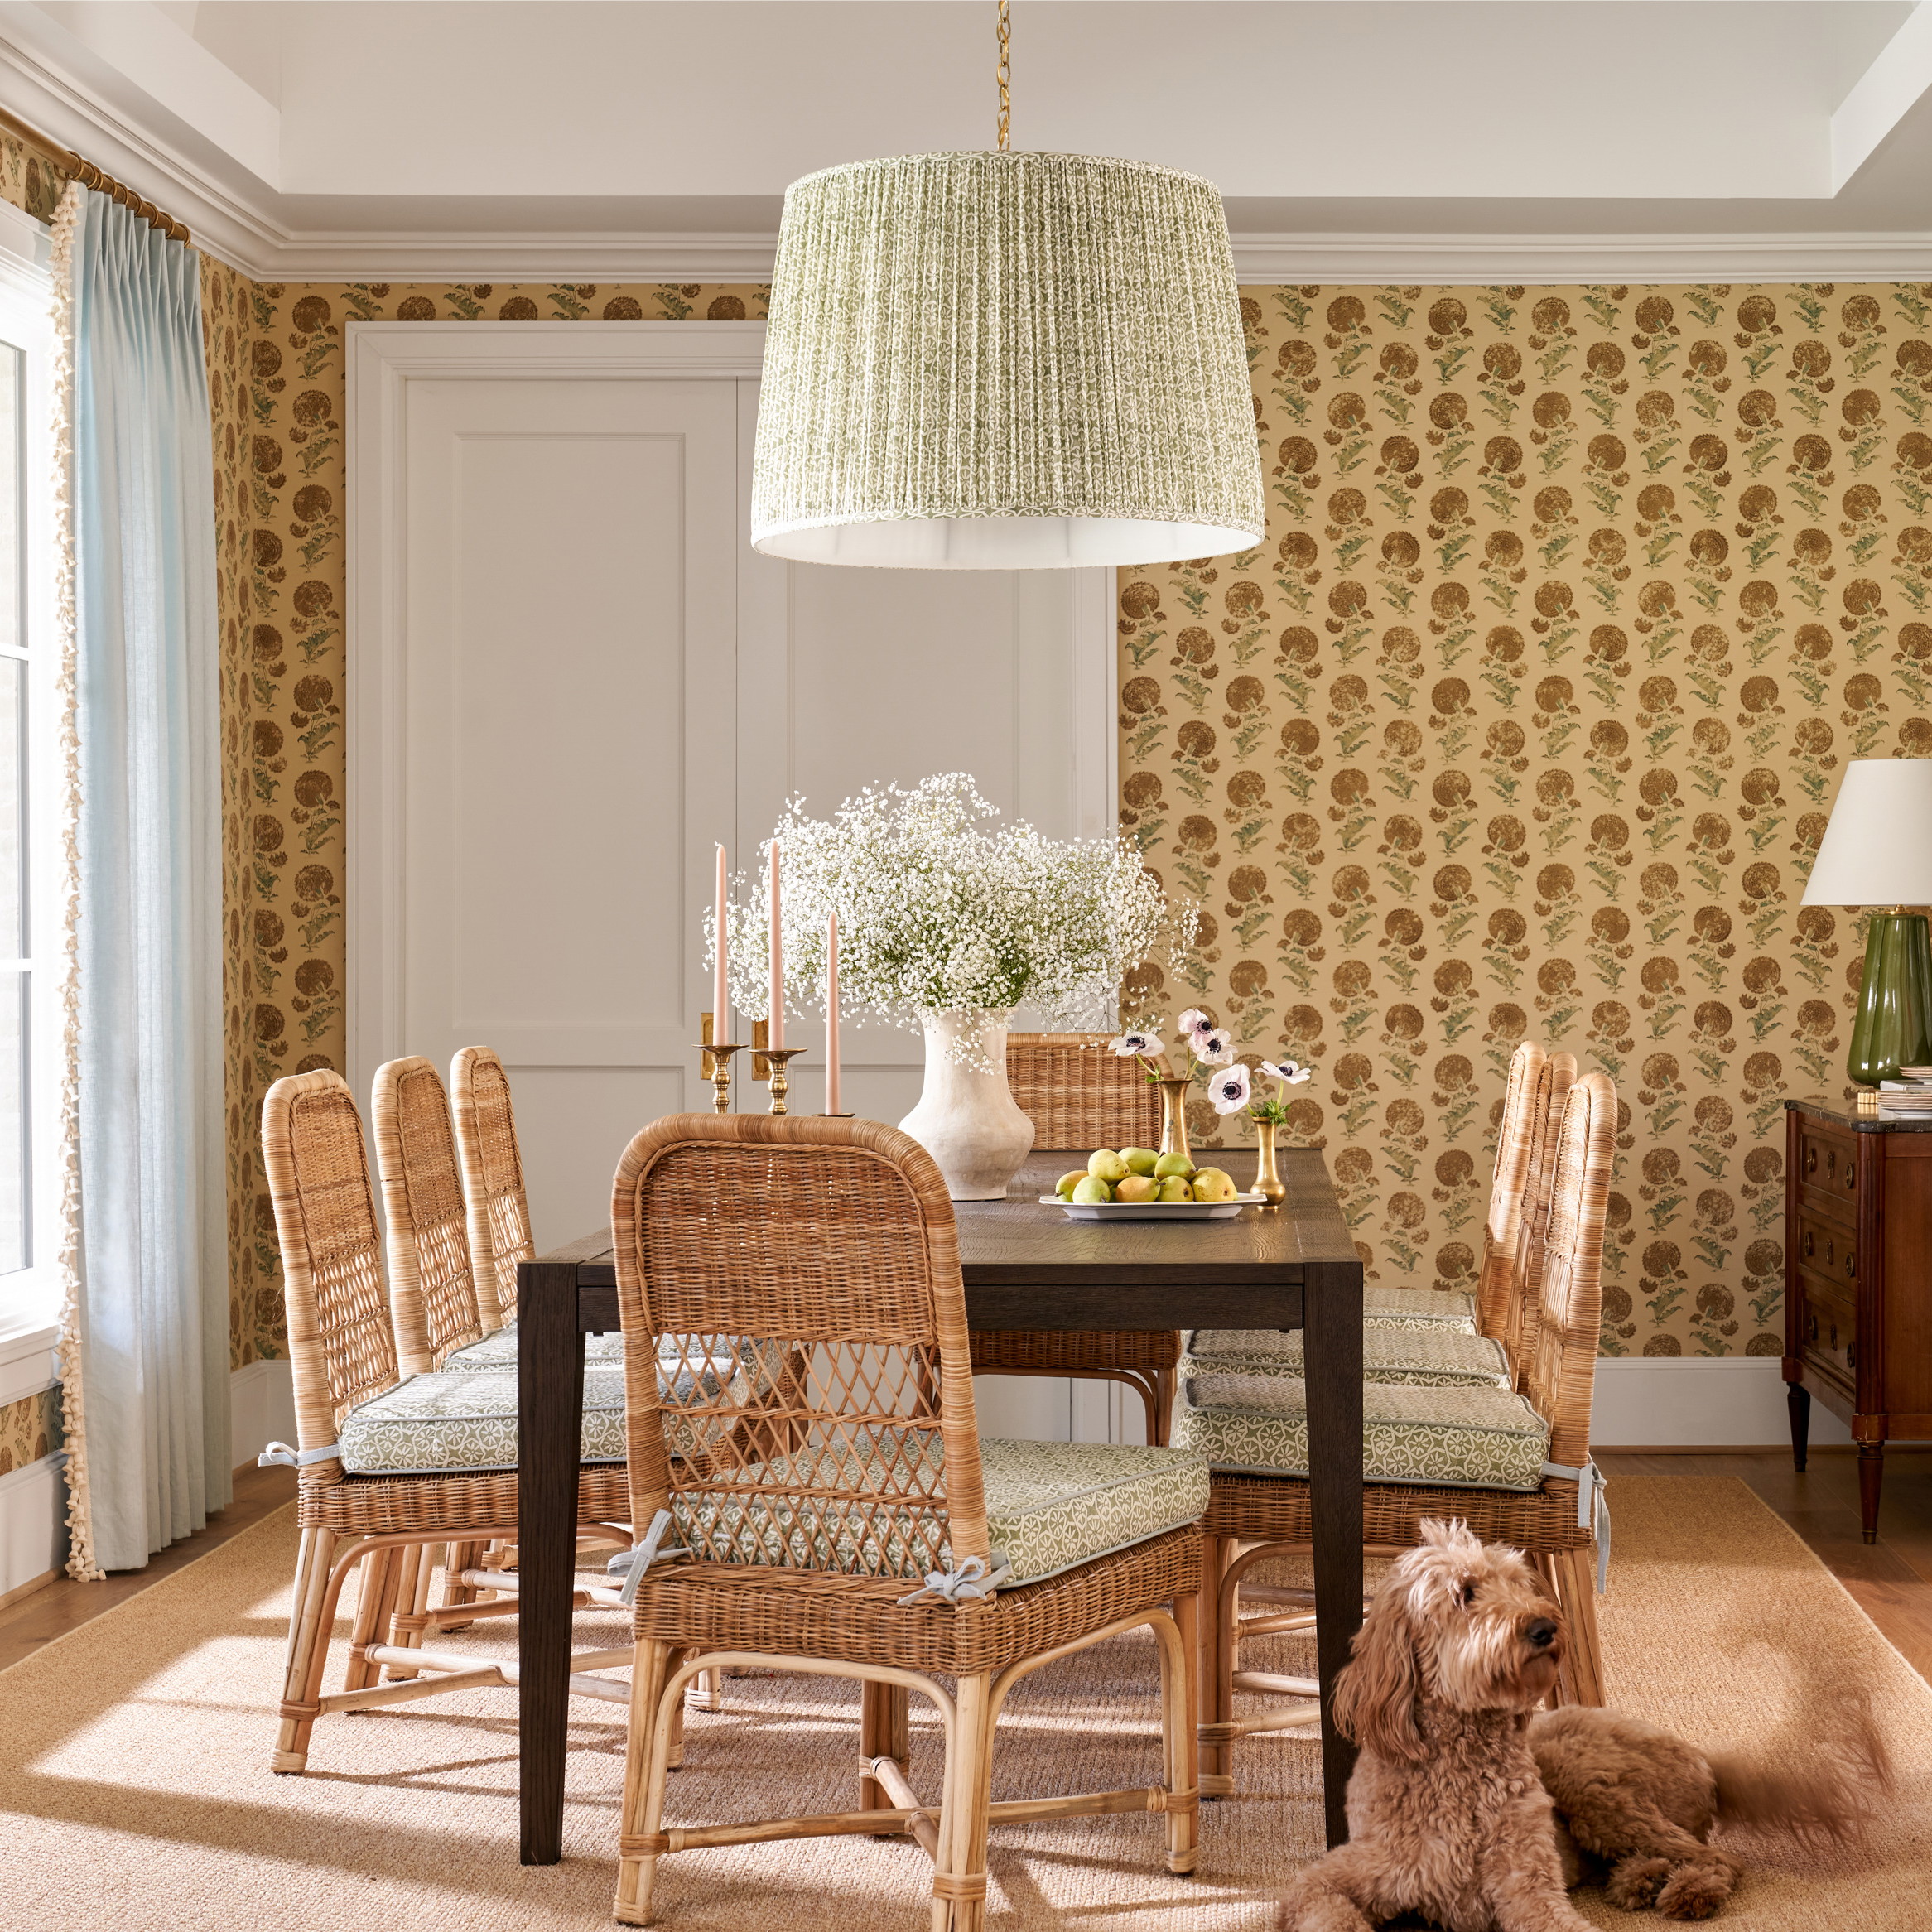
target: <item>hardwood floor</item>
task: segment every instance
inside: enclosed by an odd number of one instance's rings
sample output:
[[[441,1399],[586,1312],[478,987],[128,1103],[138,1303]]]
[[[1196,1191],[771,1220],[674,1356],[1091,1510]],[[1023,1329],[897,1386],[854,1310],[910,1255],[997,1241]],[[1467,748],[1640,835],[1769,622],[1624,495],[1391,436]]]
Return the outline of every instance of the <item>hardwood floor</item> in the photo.
[[[1789,1451],[1661,1454],[1612,1450],[1597,1452],[1597,1464],[1609,1482],[1612,1511],[1617,1475],[1738,1477],[1802,1538],[1870,1616],[1884,1635],[1928,1681],[1932,1681],[1932,1449],[1888,1450],[1877,1542],[1867,1546],[1861,1539],[1855,1453],[1813,1448],[1805,1474],[1795,1472]]]
[[[1599,1451],[1597,1465],[1612,1484],[1619,1475],[1738,1477],[1800,1535],[1921,1675],[1932,1681],[1932,1449],[1889,1453],[1878,1541],[1867,1547],[1860,1539],[1855,1456],[1814,1448],[1806,1474],[1795,1472],[1787,1450],[1687,1453]],[[159,1582],[292,1500],[296,1478],[291,1470],[246,1468],[235,1472],[234,1501],[200,1534],[156,1555],[144,1571],[114,1574],[104,1583],[81,1585],[62,1578],[0,1610],[0,1669]]]
[[[99,1583],[81,1583],[61,1578],[0,1609],[0,1670],[164,1579],[293,1500],[296,1479],[292,1469],[245,1466],[234,1473],[234,1501],[201,1531],[155,1554],[143,1570],[115,1573]]]

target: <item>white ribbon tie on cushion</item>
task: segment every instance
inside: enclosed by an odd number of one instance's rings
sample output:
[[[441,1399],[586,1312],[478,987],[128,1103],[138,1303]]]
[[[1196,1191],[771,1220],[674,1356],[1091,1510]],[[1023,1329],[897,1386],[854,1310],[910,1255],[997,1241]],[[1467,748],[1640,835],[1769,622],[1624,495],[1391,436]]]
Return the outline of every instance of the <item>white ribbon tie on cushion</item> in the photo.
[[[1607,1594],[1607,1576],[1611,1545],[1611,1520],[1606,1497],[1607,1485],[1591,1459],[1580,1468],[1545,1462],[1541,1473],[1575,1481],[1578,1486],[1578,1527],[1592,1530],[1597,1544],[1597,1593]]]
[[[665,1545],[662,1539],[674,1522],[671,1510],[661,1508],[656,1514],[643,1541],[629,1550],[619,1552],[608,1560],[607,1573],[624,1578],[619,1600],[627,1606],[634,1604],[638,1588],[648,1568],[655,1563],[691,1553],[685,1545]]]
[[[914,1603],[930,1595],[942,1599],[956,1609],[962,1600],[990,1598],[1010,1574],[1010,1565],[1001,1551],[993,1551],[990,1563],[977,1557],[969,1557],[955,1568],[927,1573],[921,1588],[897,1601],[901,1607]]]
[[[272,1441],[258,1457],[258,1467],[280,1466],[296,1467],[339,1457],[340,1446],[335,1443],[305,1450],[298,1449],[280,1441]]]

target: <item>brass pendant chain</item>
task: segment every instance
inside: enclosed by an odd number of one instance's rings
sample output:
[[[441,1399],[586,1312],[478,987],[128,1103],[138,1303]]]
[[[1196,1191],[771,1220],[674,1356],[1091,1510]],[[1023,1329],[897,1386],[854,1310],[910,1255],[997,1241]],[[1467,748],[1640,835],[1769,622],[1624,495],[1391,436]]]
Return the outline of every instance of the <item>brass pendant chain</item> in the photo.
[[[998,0],[998,17],[997,36],[999,52],[996,74],[999,99],[998,131],[998,150],[1002,152],[1009,151],[1010,111],[1009,85],[1010,73],[1009,0]]]

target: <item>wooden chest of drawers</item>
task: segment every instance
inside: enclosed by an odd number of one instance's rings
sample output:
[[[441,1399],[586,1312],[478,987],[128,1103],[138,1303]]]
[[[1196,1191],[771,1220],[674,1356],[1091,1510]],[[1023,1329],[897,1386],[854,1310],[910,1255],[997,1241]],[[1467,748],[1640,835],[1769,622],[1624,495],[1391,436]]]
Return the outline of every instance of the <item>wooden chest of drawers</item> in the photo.
[[[1932,1121],[1881,1121],[1821,1101],[1787,1101],[1785,1378],[1796,1467],[1804,1468],[1810,1402],[1814,1396],[1847,1422],[1857,1446],[1863,1539],[1875,1541],[1886,1440],[1932,1440]]]

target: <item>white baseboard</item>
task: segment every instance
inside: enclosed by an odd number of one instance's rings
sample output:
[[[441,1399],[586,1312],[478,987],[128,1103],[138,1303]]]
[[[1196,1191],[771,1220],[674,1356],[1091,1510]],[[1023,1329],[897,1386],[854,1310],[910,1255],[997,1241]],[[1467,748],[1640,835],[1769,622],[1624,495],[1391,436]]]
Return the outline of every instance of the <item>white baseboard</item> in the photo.
[[[63,1476],[65,1456],[55,1453],[0,1476],[0,1597],[62,1568],[66,1559],[69,1537],[65,1520],[68,1497]]]
[[[231,1374],[231,1467],[253,1464],[263,1448],[272,1439],[295,1443],[296,1429],[291,1365],[287,1360],[250,1362]]]
[[[1597,1361],[1591,1432],[1593,1448],[1786,1446],[1790,1440],[1786,1398],[1778,1357],[1735,1356],[1722,1358],[1601,1358]],[[1810,1412],[1810,1441],[1821,1445],[1848,1443],[1850,1433],[1843,1422],[1815,1400]]]

